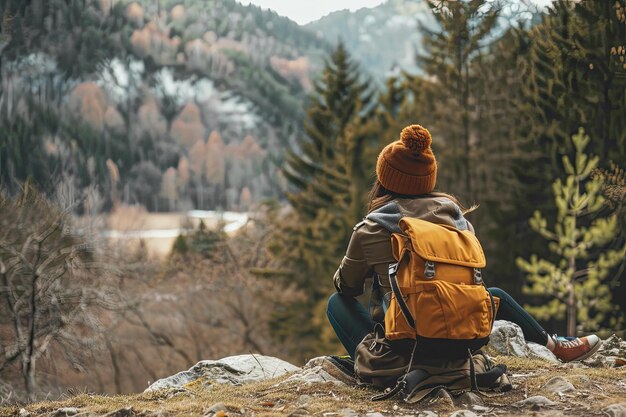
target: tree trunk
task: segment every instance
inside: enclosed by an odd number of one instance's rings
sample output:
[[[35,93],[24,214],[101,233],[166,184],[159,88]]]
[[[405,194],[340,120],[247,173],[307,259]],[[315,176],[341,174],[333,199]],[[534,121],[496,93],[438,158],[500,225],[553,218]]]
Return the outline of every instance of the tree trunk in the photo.
[[[29,401],[33,401],[35,400],[34,396],[36,383],[35,378],[34,356],[32,350],[32,346],[27,346],[27,352],[24,353],[25,357],[22,358],[22,375],[27,396]]]
[[[203,185],[202,180],[199,180],[198,191],[198,208],[199,210],[203,210],[204,208],[204,189]]]
[[[465,178],[466,199],[472,197],[471,183],[470,160],[471,145],[470,144],[470,120],[469,87],[469,62],[464,62],[463,91],[463,115],[462,119],[463,125],[463,150],[464,154],[462,159],[463,163],[463,175]]]
[[[575,290],[576,263],[576,259],[574,256],[570,256],[568,262],[568,271],[569,281],[567,285],[568,294],[567,305],[567,336],[571,337],[576,336],[576,324],[577,318]],[[576,219],[574,216],[574,229],[576,226]],[[580,187],[578,181],[576,183],[576,187]]]
[[[37,320],[39,313],[38,308],[38,301],[36,296],[38,289],[37,280],[38,282],[38,276],[34,273],[32,277],[30,292],[31,291],[29,303],[30,303],[29,331],[28,335],[28,339],[26,347],[25,358],[23,369],[23,374],[25,381],[25,386],[29,400],[34,401],[35,381],[35,349]],[[34,263],[34,267],[38,265],[40,257],[41,243],[38,243],[37,255]]]
[[[118,395],[122,392],[121,383],[121,374],[117,354],[113,345],[111,341],[108,336],[105,336],[105,342],[110,355],[111,363],[113,371],[115,390]]]
[[[576,302],[574,290],[574,283],[570,282],[568,285],[567,315],[567,336],[576,336],[576,313],[577,315],[576,306]]]

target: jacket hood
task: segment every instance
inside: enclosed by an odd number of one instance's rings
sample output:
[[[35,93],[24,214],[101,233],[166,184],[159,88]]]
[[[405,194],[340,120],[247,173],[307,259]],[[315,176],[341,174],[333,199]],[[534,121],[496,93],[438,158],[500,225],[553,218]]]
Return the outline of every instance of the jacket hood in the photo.
[[[401,233],[398,223],[402,217],[408,217],[419,218],[433,223],[450,225],[460,230],[467,230],[474,231],[472,226],[464,217],[460,209],[453,201],[446,197],[431,197],[428,196],[424,197],[409,199],[397,199],[392,201],[367,215],[366,219],[373,221],[392,233]]]

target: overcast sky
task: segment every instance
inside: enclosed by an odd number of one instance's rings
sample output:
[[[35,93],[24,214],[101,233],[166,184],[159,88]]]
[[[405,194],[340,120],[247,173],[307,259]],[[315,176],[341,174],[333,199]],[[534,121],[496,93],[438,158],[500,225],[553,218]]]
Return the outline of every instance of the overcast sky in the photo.
[[[381,0],[238,0],[245,5],[252,3],[265,9],[269,8],[275,10],[279,15],[286,16],[302,25],[318,19],[334,11],[345,9],[356,10],[363,7],[374,7],[384,2]]]
[[[373,7],[385,2],[382,0],[237,0],[241,3],[245,5],[252,3],[265,9],[269,8],[274,10],[280,15],[288,17],[301,25],[303,25],[320,18],[334,11],[348,9],[353,11],[365,7]],[[551,0],[534,0],[534,2],[543,6],[550,3]]]

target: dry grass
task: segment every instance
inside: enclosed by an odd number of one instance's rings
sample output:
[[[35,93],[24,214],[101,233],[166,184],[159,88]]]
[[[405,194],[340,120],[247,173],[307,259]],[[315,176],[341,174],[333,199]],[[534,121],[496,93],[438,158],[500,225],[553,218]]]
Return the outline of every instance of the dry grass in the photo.
[[[213,405],[220,402],[233,414],[268,416],[281,416],[300,411],[307,414],[320,415],[327,413],[338,413],[342,410],[348,408],[362,414],[369,412],[379,412],[385,415],[410,415],[422,410],[430,410],[445,414],[458,407],[444,401],[432,403],[427,400],[417,405],[408,405],[395,400],[372,403],[369,399],[373,393],[366,389],[336,385],[330,382],[310,385],[298,385],[294,383],[280,383],[286,376],[242,386],[214,385],[206,387],[199,383],[188,384],[184,390],[155,392],[129,395],[106,396],[84,393],[56,401],[46,401],[22,406],[34,416],[50,414],[62,407],[76,407],[85,415],[101,415],[115,410],[132,409],[117,414],[131,416],[166,415],[204,416]],[[506,415],[528,415],[536,411],[520,410],[511,406],[515,402],[534,395],[542,395],[556,402],[558,406],[540,411],[539,415],[603,415],[600,410],[608,405],[626,401],[626,368],[607,369],[581,368],[571,364],[553,365],[537,360],[507,357],[498,357],[496,361],[507,365],[514,388],[511,392],[494,396],[483,396],[484,405],[492,409],[491,414]],[[577,391],[560,395],[547,393],[541,388],[553,376],[563,376],[575,385]],[[18,416],[21,406],[0,408],[0,416]]]
[[[599,413],[601,409],[611,404],[626,401],[626,367],[618,368],[593,368],[581,367],[575,363],[555,365],[538,360],[514,357],[496,357],[496,362],[506,364],[514,387],[513,391],[502,397],[498,403],[505,406],[530,396],[539,395],[545,396],[558,404],[557,415],[591,415]],[[571,393],[553,394],[541,389],[547,381],[556,376],[562,376],[574,385],[577,390]]]
[[[40,415],[54,411],[62,407],[73,407],[80,408],[82,412],[100,414],[131,407],[137,416],[166,411],[171,415],[202,416],[216,403],[223,403],[230,411],[248,414],[253,412],[262,415],[283,415],[295,410],[302,404],[297,402],[307,394],[310,398],[307,408],[311,413],[321,413],[345,408],[345,405],[338,407],[338,404],[348,404],[356,410],[363,412],[376,409],[378,407],[366,407],[370,393],[361,389],[335,385],[331,382],[304,387],[293,384],[276,385],[286,377],[283,377],[242,386],[214,385],[206,388],[199,384],[188,384],[185,390],[173,395],[167,391],[154,392],[131,395],[103,396],[88,394],[82,394],[59,401],[48,401],[25,405],[25,409],[34,415]],[[0,416],[17,416],[20,406],[0,408]]]

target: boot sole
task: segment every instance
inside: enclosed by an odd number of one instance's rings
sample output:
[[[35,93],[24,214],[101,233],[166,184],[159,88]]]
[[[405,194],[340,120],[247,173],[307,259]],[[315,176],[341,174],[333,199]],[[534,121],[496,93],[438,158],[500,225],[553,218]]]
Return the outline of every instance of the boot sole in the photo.
[[[600,339],[596,344],[590,351],[579,357],[569,362],[581,361],[586,359],[590,357],[596,353],[602,345],[602,341]]]
[[[347,365],[342,363],[331,357],[326,356],[319,365],[320,365],[323,370],[336,379],[348,385],[356,385],[356,379],[353,370],[348,368]]]

